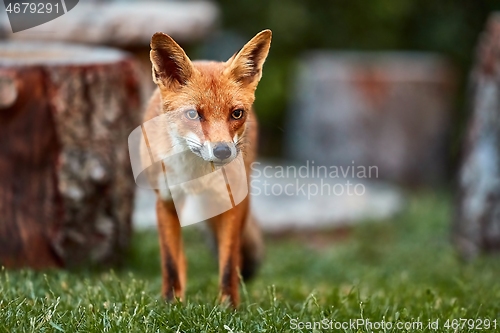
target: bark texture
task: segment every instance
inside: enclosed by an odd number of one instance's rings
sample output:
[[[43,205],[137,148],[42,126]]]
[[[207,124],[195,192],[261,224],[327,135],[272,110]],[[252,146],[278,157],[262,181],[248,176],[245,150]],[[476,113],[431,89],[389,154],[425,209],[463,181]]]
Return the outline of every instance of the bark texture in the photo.
[[[481,253],[500,251],[500,15],[497,13],[490,16],[486,28],[479,41],[476,63],[470,76],[469,107],[471,116],[468,126],[463,158],[459,178],[459,188],[453,232],[453,239],[456,247],[464,259],[471,259]]]
[[[130,168],[127,141],[128,134],[139,124],[140,90],[135,64],[126,54],[111,49],[82,47],[62,44],[39,44],[32,42],[1,42],[0,50],[0,264],[9,267],[29,266],[36,268],[70,266],[87,262],[108,263],[117,261],[129,242],[131,227],[131,213],[133,201],[134,183]]]

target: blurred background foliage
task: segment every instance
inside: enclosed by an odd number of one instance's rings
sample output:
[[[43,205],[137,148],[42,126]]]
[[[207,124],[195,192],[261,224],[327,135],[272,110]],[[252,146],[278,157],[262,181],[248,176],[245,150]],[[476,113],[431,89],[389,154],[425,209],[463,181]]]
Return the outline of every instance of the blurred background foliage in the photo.
[[[281,155],[283,126],[290,95],[293,91],[293,81],[297,60],[305,50],[318,49],[370,51],[379,50],[402,50],[438,52],[446,56],[457,71],[457,93],[453,112],[452,137],[449,147],[449,151],[455,161],[460,150],[461,139],[467,116],[464,94],[466,89],[466,79],[474,58],[476,42],[491,11],[500,10],[500,0],[369,0],[307,0],[217,0],[222,10],[222,30],[241,36],[243,42],[264,28],[273,29],[273,41],[271,50],[257,94],[256,107],[259,117],[262,135],[261,153],[265,155]]]

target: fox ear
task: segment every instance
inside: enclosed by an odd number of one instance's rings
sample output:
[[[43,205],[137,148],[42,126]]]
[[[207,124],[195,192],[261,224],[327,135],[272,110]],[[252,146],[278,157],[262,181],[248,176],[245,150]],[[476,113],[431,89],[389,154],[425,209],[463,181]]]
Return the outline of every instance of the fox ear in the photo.
[[[262,75],[262,68],[268,54],[270,47],[272,35],[271,30],[263,30],[250,40],[239,52],[234,55],[226,62],[228,66],[225,73],[231,76],[236,81],[246,85],[252,84],[256,85],[259,81]]]
[[[150,57],[152,64],[152,70],[153,80],[156,84],[168,87],[173,84],[184,85],[188,82],[193,72],[193,67],[191,62],[181,47],[169,36],[161,32],[157,32],[152,36],[151,45]]]

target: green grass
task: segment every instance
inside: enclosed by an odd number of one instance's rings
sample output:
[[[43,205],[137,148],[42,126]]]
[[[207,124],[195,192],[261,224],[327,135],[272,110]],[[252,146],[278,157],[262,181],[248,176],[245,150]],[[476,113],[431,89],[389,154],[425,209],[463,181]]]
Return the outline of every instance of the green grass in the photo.
[[[449,228],[451,209],[450,196],[442,194],[425,193],[411,196],[404,212],[392,220],[361,225],[351,230],[332,231],[314,235],[297,235],[268,239],[266,261],[257,279],[242,289],[242,304],[237,311],[217,304],[217,266],[196,228],[185,228],[189,263],[187,300],[182,304],[166,304],[160,297],[160,277],[157,238],[154,232],[142,232],[135,235],[133,247],[124,268],[116,270],[74,272],[60,271],[35,272],[29,271],[0,271],[0,332],[284,332],[293,331],[294,323],[319,321],[324,319],[341,322],[363,318],[376,322],[422,322],[424,329],[404,330],[394,328],[385,332],[494,332],[500,329],[448,329],[443,327],[448,319],[479,319],[500,320],[500,261],[498,257],[481,258],[472,263],[464,264],[457,259],[449,242]],[[334,325],[332,332],[368,332],[365,326],[336,330]],[[439,330],[425,328],[430,320],[439,324]],[[319,332],[331,330],[303,328],[302,332]]]

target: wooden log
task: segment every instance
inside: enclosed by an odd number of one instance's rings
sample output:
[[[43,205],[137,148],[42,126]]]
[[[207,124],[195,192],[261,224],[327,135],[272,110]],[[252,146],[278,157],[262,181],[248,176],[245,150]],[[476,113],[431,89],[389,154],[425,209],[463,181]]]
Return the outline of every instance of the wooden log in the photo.
[[[94,48],[72,45],[29,42],[0,42],[0,264],[9,267],[27,266],[37,268],[77,265],[84,262],[105,263],[117,261],[129,243],[134,186],[127,147],[127,135],[139,124],[140,92],[135,62],[126,53],[104,48]]]
[[[491,15],[487,23],[485,32],[481,35],[477,50],[476,62],[470,76],[469,102],[468,106],[471,116],[468,125],[458,183],[458,194],[453,229],[453,241],[463,259],[471,259],[482,253],[495,252],[500,251],[500,84],[500,12]]]
[[[178,1],[162,2],[129,1],[121,2],[94,2],[80,1],[74,9],[59,17],[42,25],[13,34],[6,16],[0,16],[0,34],[10,39],[77,42],[81,43],[118,46],[127,48],[148,46],[152,35],[156,32],[161,31],[170,35],[177,41],[182,43],[198,41],[204,38],[215,29],[219,13],[218,7],[212,2],[206,1],[194,1],[182,2]]]

